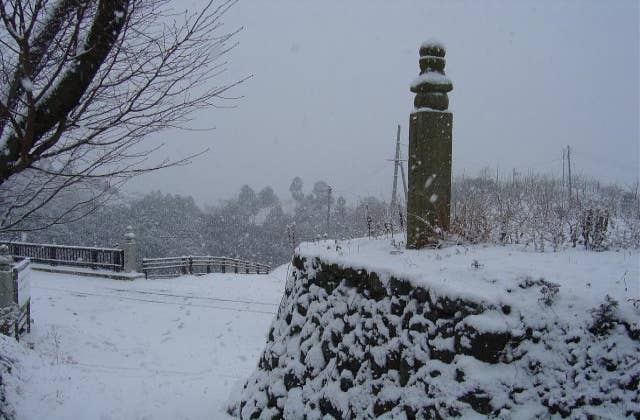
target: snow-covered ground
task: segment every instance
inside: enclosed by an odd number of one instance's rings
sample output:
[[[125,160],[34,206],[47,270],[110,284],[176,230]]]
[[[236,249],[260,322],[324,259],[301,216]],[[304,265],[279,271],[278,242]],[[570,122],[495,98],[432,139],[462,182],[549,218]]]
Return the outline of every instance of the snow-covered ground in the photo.
[[[224,411],[230,394],[238,400],[241,385],[254,371],[267,342],[267,334],[282,298],[289,266],[282,266],[269,275],[213,274],[199,277],[189,276],[172,279],[123,281],[34,272],[32,282],[32,330],[19,344],[7,337],[0,337],[0,355],[14,362],[12,372],[2,374],[8,403],[13,407],[18,419],[216,419],[228,417]],[[311,261],[318,256],[322,261],[378,273],[384,285],[394,275],[429,289],[433,297],[445,296],[483,303],[488,308],[485,314],[468,316],[465,322],[478,321],[484,329],[495,329],[495,318],[500,317],[500,329],[525,330],[509,322],[563,322],[583,329],[591,321],[593,310],[609,295],[619,303],[615,316],[636,328],[640,311],[635,300],[640,298],[640,262],[638,250],[590,252],[579,249],[540,253],[513,247],[482,246],[449,246],[439,250],[408,251],[391,245],[388,239],[337,242],[329,241],[301,245],[296,252]],[[546,304],[537,290],[526,285],[528,278],[533,284],[540,279],[557,284],[559,289]],[[625,337],[620,326],[614,337],[597,338],[598,343]],[[635,356],[625,363],[636,371],[639,367]],[[493,309],[512,307],[511,316]],[[492,381],[490,376],[478,375],[477,381]],[[562,361],[546,367],[563,368]],[[535,355],[536,348],[532,343],[528,354]],[[629,349],[621,344],[618,352]]]
[[[13,374],[3,375],[7,384],[7,397],[19,419],[210,419],[225,418],[224,405],[234,385],[245,379],[255,367],[266,340],[266,334],[282,295],[287,267],[283,266],[268,275],[213,274],[199,277],[188,276],[174,279],[123,281],[34,272],[32,283],[32,330],[18,345],[3,337],[0,341],[0,352],[17,361]]]
[[[586,250],[582,247],[564,249],[558,252],[536,252],[517,245],[500,246],[483,244],[475,245],[448,245],[436,250],[407,250],[402,247],[393,246],[388,239],[369,239],[364,238],[339,242],[327,241],[301,244],[297,251],[299,255],[312,259],[318,257],[327,263],[333,263],[377,273],[384,284],[393,276],[409,280],[415,285],[424,285],[437,295],[445,295],[452,299],[463,298],[498,306],[507,304],[535,315],[541,310],[549,310],[537,300],[522,301],[517,285],[528,278],[534,280],[542,279],[557,284],[559,289],[557,306],[553,307],[553,313],[561,318],[575,317],[577,313],[587,314],[603,302],[607,294],[619,302],[619,317],[630,322],[638,322],[640,291],[640,251],[636,249],[624,249],[599,252]]]

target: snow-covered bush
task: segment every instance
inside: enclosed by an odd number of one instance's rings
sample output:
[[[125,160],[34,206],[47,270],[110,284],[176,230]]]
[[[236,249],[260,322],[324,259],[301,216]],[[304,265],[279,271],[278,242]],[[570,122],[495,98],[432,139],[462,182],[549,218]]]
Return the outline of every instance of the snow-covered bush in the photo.
[[[452,220],[451,231],[472,243],[486,242],[504,244],[522,244],[537,251],[544,251],[548,248],[557,251],[564,247],[582,245],[587,249],[599,251],[609,248],[640,248],[640,199],[637,192],[625,191],[615,186],[603,187],[596,181],[579,178],[575,180],[570,204],[567,189],[559,180],[543,176],[531,175],[527,177],[497,182],[486,177],[457,179],[453,185]]]
[[[18,319],[19,315],[19,309],[16,304],[12,304],[2,308],[0,308],[0,333],[6,335],[13,336],[14,332],[14,328],[15,324]]]
[[[589,331],[595,335],[605,335],[618,324],[616,313],[619,303],[610,296],[606,294],[605,300],[600,306],[592,311],[593,321],[589,329]]]

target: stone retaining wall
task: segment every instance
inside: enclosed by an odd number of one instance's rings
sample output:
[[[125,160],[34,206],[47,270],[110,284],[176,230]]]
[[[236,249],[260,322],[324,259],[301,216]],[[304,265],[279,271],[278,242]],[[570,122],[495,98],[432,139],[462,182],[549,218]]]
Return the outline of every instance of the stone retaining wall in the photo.
[[[321,418],[327,414],[337,419],[386,417],[391,418],[448,418],[471,414],[491,415],[501,418],[545,418],[555,414],[564,417],[640,417],[640,364],[640,331],[613,318],[603,329],[542,315],[538,318],[525,316],[511,306],[493,307],[482,303],[437,296],[425,285],[416,286],[400,278],[380,279],[376,273],[323,263],[320,259],[296,255],[279,310],[270,330],[265,350],[254,373],[247,381],[237,400],[229,408],[229,413],[240,418]],[[514,286],[513,293],[520,293],[523,299],[539,299],[541,290],[550,284],[541,280],[524,279]]]

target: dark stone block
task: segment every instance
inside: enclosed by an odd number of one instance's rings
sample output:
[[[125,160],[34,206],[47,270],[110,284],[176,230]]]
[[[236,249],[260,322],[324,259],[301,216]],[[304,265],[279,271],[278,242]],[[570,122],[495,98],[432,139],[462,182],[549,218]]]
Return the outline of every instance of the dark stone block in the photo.
[[[398,279],[392,276],[389,281],[389,286],[392,294],[396,296],[408,296],[412,290],[412,286],[410,282],[403,280]]]
[[[391,303],[390,310],[393,315],[399,316],[403,315],[405,306],[406,306],[406,302],[403,300],[399,300],[401,299],[394,298],[394,299]]]
[[[371,273],[368,275],[369,293],[371,298],[377,301],[384,299],[387,295],[386,289],[380,280],[376,273]]]
[[[425,333],[428,329],[428,325],[426,322],[420,321],[418,322],[413,322],[410,326],[409,328],[413,331],[415,331],[421,333]]]
[[[410,378],[412,373],[414,372],[414,368],[410,365],[406,358],[402,358],[400,365],[399,372],[399,380],[400,386],[405,387],[408,382]]]
[[[457,352],[475,357],[477,359],[485,362],[494,364],[499,362],[505,348],[512,338],[509,333],[493,333],[487,332],[479,333],[466,325],[455,338],[455,348]],[[463,336],[470,342],[470,347],[464,347],[460,344]]]
[[[411,406],[405,405],[404,404],[403,409],[407,419],[410,420],[416,420],[417,418],[417,410]]]
[[[397,336],[397,329],[395,323],[391,322],[388,317],[384,316],[382,318],[383,322],[389,331],[389,338],[392,338]]]
[[[416,300],[420,303],[426,303],[430,301],[430,298],[429,294],[427,290],[421,287],[415,287],[412,291],[411,293],[411,297]]]
[[[292,372],[288,372],[284,375],[283,380],[284,384],[287,391],[291,390],[293,388],[298,387],[302,384],[300,378],[299,378]]]
[[[333,416],[336,420],[340,420],[345,418],[341,412],[335,407],[333,405],[330,400],[325,397],[321,397],[319,401],[319,406],[320,410],[323,415],[329,415]]]
[[[381,400],[377,400],[374,404],[373,411],[375,416],[381,416],[381,415],[390,411],[397,406],[399,402],[398,400],[386,401]]]
[[[296,254],[293,258],[292,261],[292,265],[297,269],[301,271],[305,271],[305,266],[306,259]]]
[[[387,353],[386,362],[386,370],[393,370],[400,371],[401,367],[401,355],[399,351],[397,350],[392,350]]]
[[[298,325],[292,325],[289,330],[289,335],[292,336],[296,335],[300,333],[302,329],[302,327]]]
[[[348,391],[352,386],[353,388],[353,381],[349,378],[342,377],[340,380],[340,389],[344,392]]]
[[[465,394],[459,398],[459,401],[464,402],[470,405],[473,410],[481,414],[488,415],[493,411],[493,407],[491,405],[491,397],[482,390],[477,389],[472,391]]]
[[[445,363],[450,364],[453,360],[455,356],[455,353],[449,350],[440,350],[431,348],[431,358],[439,360]]]
[[[296,306],[298,313],[303,316],[306,316],[307,312],[307,308],[303,305],[299,303]]]
[[[335,353],[336,354],[334,350],[330,348],[329,343],[330,342],[324,341],[321,344],[321,348],[324,360],[325,364],[326,363],[334,357],[335,357]]]

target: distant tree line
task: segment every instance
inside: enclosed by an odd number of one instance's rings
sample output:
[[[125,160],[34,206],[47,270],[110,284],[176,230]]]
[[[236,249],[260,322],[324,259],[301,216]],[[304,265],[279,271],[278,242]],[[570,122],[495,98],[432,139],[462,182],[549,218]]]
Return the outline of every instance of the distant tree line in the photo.
[[[26,239],[31,242],[37,242],[94,246],[118,246],[122,241],[128,225],[132,226],[142,257],[160,257],[182,255],[211,255],[244,258],[273,265],[279,265],[289,260],[295,246],[304,241],[327,237],[343,239],[367,235],[366,219],[369,214],[377,220],[383,220],[388,204],[374,197],[365,198],[350,206],[344,196],[335,198],[328,193],[328,184],[323,181],[316,182],[310,191],[305,191],[302,179],[296,176],[291,183],[290,191],[293,208],[285,211],[282,201],[270,186],[257,191],[245,184],[235,197],[213,206],[198,207],[192,197],[152,192],[141,198],[108,204],[76,222],[27,233]],[[4,238],[21,239],[21,235],[15,234]],[[327,212],[329,208],[329,231],[327,231]]]
[[[211,255],[244,258],[273,265],[287,263],[299,242],[323,238],[346,239],[367,236],[385,237],[404,228],[404,209],[389,209],[389,204],[374,197],[366,197],[350,204],[344,197],[331,195],[327,182],[318,181],[307,191],[301,178],[295,177],[289,186],[290,197],[284,203],[270,186],[257,191],[247,185],[243,186],[235,197],[213,206],[198,207],[192,197],[152,192],[141,198],[112,203],[75,222],[29,233],[25,239],[35,242],[97,246],[116,246],[121,243],[128,225],[133,227],[142,257],[156,257],[186,255]],[[575,178],[570,195],[566,185],[557,179],[539,175],[532,175],[505,180],[495,180],[485,171],[476,177],[455,179],[453,186],[452,219],[451,231],[459,241],[475,243],[514,244],[537,251],[559,250],[564,247],[579,246],[594,250],[613,248],[640,247],[640,204],[638,187],[601,186],[597,181],[581,178]],[[18,233],[4,239],[22,239]]]

